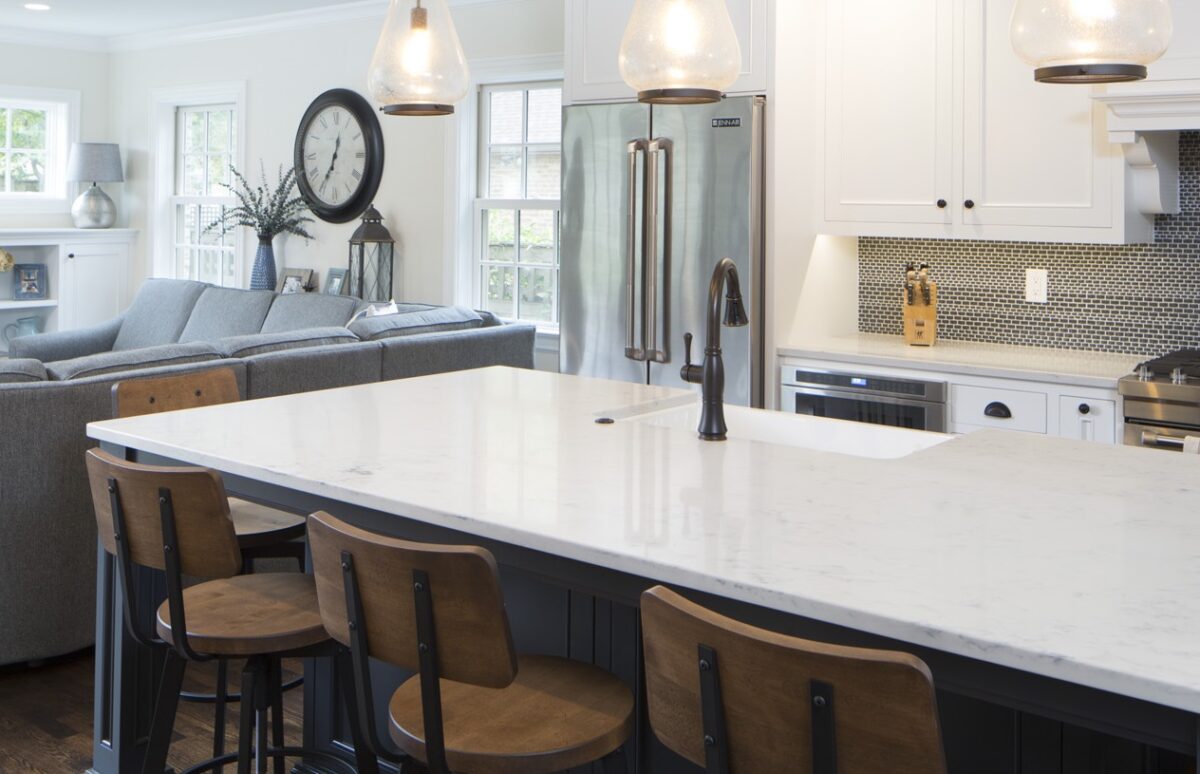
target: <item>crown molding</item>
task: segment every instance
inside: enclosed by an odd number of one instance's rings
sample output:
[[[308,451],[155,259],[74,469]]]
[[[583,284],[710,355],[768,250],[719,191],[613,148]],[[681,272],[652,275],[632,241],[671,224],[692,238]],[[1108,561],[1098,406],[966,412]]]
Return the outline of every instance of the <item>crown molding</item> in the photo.
[[[110,50],[109,40],[101,36],[87,35],[17,27],[0,27],[0,43],[10,45],[50,48],[102,53]]]
[[[359,0],[354,2],[308,9],[256,16],[220,22],[129,34],[111,37],[104,41],[107,50],[116,52],[142,50],[210,42],[342,22],[385,18],[389,3],[385,0]],[[513,3],[521,0],[447,0],[452,7],[469,7]]]

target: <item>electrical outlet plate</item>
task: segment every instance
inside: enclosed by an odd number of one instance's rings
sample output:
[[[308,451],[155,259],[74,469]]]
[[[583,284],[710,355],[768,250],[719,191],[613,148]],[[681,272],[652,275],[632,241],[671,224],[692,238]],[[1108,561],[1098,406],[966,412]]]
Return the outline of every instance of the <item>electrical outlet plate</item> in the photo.
[[[1048,303],[1048,270],[1029,268],[1026,271],[1025,302],[1043,304]]]

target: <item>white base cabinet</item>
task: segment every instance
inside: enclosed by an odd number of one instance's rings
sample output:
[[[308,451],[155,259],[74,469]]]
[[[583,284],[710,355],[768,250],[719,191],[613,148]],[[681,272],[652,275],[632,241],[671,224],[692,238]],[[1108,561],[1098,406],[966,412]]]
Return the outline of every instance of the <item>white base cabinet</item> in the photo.
[[[782,358],[781,363],[781,385],[785,394],[797,367],[816,372],[839,373],[885,380],[891,378],[946,383],[947,433],[963,434],[986,429],[1031,433],[1106,444],[1116,444],[1121,436],[1123,421],[1122,405],[1115,385],[1110,388],[977,376],[949,371],[918,370],[872,365],[858,365],[844,360],[828,361],[810,358]],[[788,401],[780,400],[785,412]]]
[[[1109,143],[1104,106],[1094,102],[1090,88],[1037,84],[1031,69],[1012,53],[1009,26],[1014,0],[827,0],[825,5],[824,232],[841,235],[1110,243],[1153,241],[1153,215],[1142,212],[1126,180],[1127,168],[1121,146]]]
[[[136,231],[125,229],[88,230],[72,229],[0,229],[0,248],[12,253],[18,264],[44,264],[47,270],[46,298],[35,300],[15,299],[13,273],[0,274],[0,335],[0,355],[7,351],[7,336],[13,334],[18,320],[35,317],[42,332],[76,329],[101,323],[119,315],[129,304],[128,282]]]
[[[566,42],[564,104],[636,100],[636,94],[622,79],[619,69],[620,44],[636,0],[565,0]],[[771,0],[726,0],[742,53],[742,69],[739,78],[727,91],[731,94],[766,94],[768,85],[769,47],[771,38],[769,20]]]

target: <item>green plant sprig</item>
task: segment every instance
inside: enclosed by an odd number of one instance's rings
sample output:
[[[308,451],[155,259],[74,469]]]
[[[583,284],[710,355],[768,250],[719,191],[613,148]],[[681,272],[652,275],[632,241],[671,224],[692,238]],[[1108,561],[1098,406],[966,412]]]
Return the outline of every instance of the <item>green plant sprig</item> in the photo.
[[[218,231],[224,235],[236,227],[253,228],[259,237],[268,239],[284,233],[295,235],[307,239],[314,239],[303,224],[315,222],[306,213],[310,210],[302,198],[293,195],[295,188],[295,170],[290,168],[285,172],[282,164],[279,169],[278,182],[272,187],[268,186],[265,167],[261,168],[262,184],[252,187],[242,173],[231,165],[230,170],[237,184],[230,189],[239,202],[238,206],[223,210],[222,215],[204,228],[205,232]]]

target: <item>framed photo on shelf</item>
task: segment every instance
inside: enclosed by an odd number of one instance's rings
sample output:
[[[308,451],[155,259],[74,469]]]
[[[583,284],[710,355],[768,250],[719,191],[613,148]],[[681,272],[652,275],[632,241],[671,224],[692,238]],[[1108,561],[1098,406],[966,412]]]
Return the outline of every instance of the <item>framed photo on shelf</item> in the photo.
[[[277,292],[284,294],[291,294],[308,292],[311,287],[314,273],[312,269],[285,269],[280,278]]]
[[[16,264],[13,268],[13,299],[18,300],[41,300],[48,298],[48,285],[47,266],[43,264]]]
[[[341,295],[346,295],[348,280],[348,269],[342,268],[330,268],[327,274],[324,291],[326,294]]]

